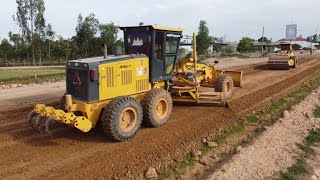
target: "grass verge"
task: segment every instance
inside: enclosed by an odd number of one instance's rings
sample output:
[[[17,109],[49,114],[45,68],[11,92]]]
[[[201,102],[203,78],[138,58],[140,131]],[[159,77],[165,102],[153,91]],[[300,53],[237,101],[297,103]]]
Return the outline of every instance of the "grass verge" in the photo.
[[[256,134],[260,132],[263,126],[267,124],[272,124],[276,122],[281,116],[283,111],[292,109],[291,108],[295,105],[299,103],[308,95],[315,89],[320,86],[320,75],[317,75],[316,77],[309,81],[302,84],[291,91],[284,96],[279,99],[268,104],[256,113],[248,115],[245,120],[238,124],[232,127],[228,130],[221,134],[215,137],[214,140],[221,147],[228,139],[235,135],[240,134],[245,132],[247,126],[251,126],[253,125],[257,127],[255,131],[251,134]],[[196,158],[190,154],[183,160],[178,162],[174,165],[169,168],[164,170],[159,173],[159,179],[166,179],[170,177],[178,178],[185,173],[188,167],[192,167],[196,162]],[[210,153],[212,153],[217,149],[206,146],[203,146],[201,150],[202,154],[202,157]],[[303,161],[301,161],[299,165],[303,165]],[[320,108],[318,113],[320,117]]]
[[[0,70],[0,85],[17,84],[28,84],[37,83],[35,84],[51,81],[51,82],[60,81],[65,79],[65,68],[50,68],[48,69],[28,70]]]

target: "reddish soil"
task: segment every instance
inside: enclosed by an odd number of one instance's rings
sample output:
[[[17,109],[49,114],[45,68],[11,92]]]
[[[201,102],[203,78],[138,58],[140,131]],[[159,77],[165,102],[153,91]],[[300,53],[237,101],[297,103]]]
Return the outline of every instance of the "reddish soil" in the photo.
[[[302,60],[300,67],[289,71],[274,71],[268,70],[262,66],[250,67],[245,74],[243,88],[236,89],[235,94],[230,103],[231,108],[194,105],[184,106],[175,104],[169,124],[159,128],[142,128],[134,139],[123,143],[115,143],[106,138],[101,130],[94,130],[88,133],[82,133],[75,129],[60,125],[54,130],[54,136],[42,135],[29,128],[25,120],[28,113],[32,108],[31,104],[3,107],[0,111],[0,151],[0,176],[5,179],[41,179],[45,178],[54,179],[94,179],[131,178],[142,174],[150,165],[158,168],[172,163],[177,159],[184,156],[203,138],[213,134],[217,134],[231,127],[239,122],[241,114],[269,100],[283,92],[294,87],[308,78],[320,73],[320,61],[313,56]]]

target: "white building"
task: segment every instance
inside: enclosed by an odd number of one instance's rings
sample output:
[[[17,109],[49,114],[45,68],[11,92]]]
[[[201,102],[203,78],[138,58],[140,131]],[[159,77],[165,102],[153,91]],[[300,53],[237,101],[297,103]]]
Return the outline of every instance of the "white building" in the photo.
[[[319,46],[319,43],[315,43],[307,42],[307,40],[303,38],[297,38],[293,39],[282,39],[278,41],[279,43],[284,42],[293,44],[297,44],[301,46],[303,48],[309,48],[316,49],[316,46]]]

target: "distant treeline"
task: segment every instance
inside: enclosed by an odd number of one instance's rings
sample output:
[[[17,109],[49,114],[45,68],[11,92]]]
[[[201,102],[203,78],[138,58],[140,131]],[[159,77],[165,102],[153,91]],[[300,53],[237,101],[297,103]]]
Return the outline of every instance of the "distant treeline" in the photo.
[[[108,49],[111,53],[111,48],[115,46],[123,47],[123,41],[118,39],[117,40],[118,28],[113,22],[105,24],[100,23],[94,13],[84,17],[79,13],[77,26],[75,28],[75,35],[70,38],[64,38],[58,35],[53,29],[52,24],[47,24],[44,17],[45,11],[45,4],[43,0],[16,0],[17,4],[17,11],[15,15],[13,15],[13,21],[18,25],[20,32],[17,34],[10,32],[8,34],[8,38],[2,39],[0,46],[0,66],[31,65],[48,65],[65,64],[66,60],[89,57],[102,55],[101,48],[101,44],[107,44]]]

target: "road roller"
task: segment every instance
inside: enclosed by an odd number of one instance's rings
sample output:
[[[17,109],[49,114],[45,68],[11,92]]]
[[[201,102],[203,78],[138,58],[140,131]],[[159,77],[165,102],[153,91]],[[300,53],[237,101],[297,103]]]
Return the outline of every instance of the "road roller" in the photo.
[[[275,54],[271,55],[267,63],[269,69],[274,70],[288,70],[291,68],[296,68],[298,65],[298,60],[293,51],[292,45],[293,44],[284,42],[280,44],[280,51]]]

